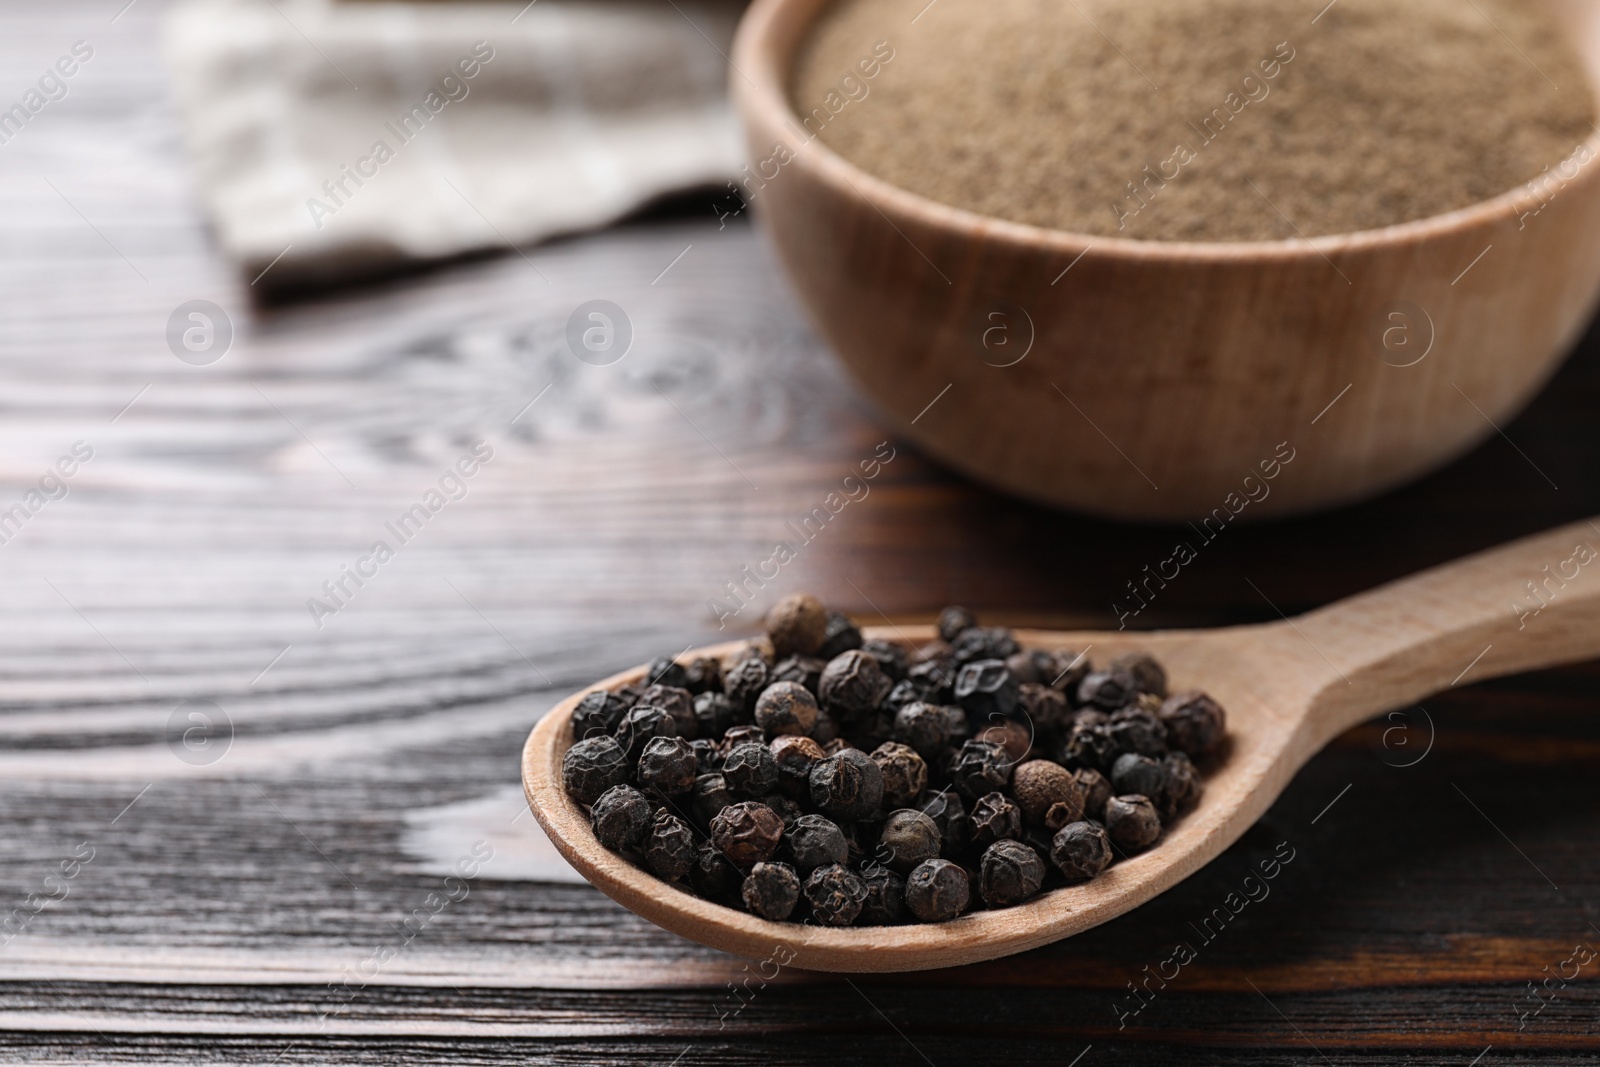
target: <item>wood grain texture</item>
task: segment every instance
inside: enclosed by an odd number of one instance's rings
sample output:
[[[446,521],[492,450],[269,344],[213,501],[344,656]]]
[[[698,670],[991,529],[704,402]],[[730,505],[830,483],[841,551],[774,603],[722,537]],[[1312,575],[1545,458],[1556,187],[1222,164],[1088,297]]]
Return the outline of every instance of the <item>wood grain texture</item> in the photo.
[[[1570,150],[1551,189],[1519,187],[1469,209],[1364,233],[1275,242],[1189,243],[1078,235],[1007,222],[929,200],[868,174],[832,151],[817,132],[873,105],[871,95],[832,116],[835,104],[790,100],[791,61],[829,0],[757,0],[736,37],[732,81],[758,174],[746,180],[795,286],[822,332],[899,432],[942,461],[1027,498],[1115,518],[1180,522],[1205,518],[1284,443],[1316,438],[1295,478],[1258,503],[1255,516],[1296,514],[1364,498],[1415,479],[1486,439],[1548,380],[1590,316],[1600,289],[1600,247],[1589,237],[1600,224],[1600,132]],[[1551,3],[1592,68],[1600,71],[1600,16],[1591,5]],[[914,21],[895,8],[859,43],[863,58],[916,35]],[[1296,47],[1314,55],[1318,30],[1309,17]],[[924,415],[929,400],[948,387],[951,399]],[[894,80],[892,61],[876,77]]]
[[[0,552],[0,920],[86,841],[96,856],[0,953],[0,1062],[731,1064],[780,1063],[1041,1063],[1116,1064],[1324,1064],[1463,1067],[1493,1044],[1479,1065],[1593,1063],[1596,1008],[1587,970],[1519,1032],[1527,984],[1587,939],[1599,882],[1600,667],[1593,663],[1477,684],[1472,673],[1441,696],[1338,736],[1236,845],[1166,895],[1076,938],[1001,961],[929,973],[840,979],[789,971],[739,1006],[746,963],[663,932],[589,888],[497,877],[496,860],[370,980],[342,987],[445,882],[407,843],[415,814],[516,790],[518,753],[532,722],[566,692],[649,657],[729,637],[784,592],[808,588],[867,622],[925,623],[944,602],[965,601],[996,621],[1061,629],[1115,630],[1128,590],[1187,536],[1200,552],[1126,620],[1130,628],[1250,624],[1306,611],[1468,553],[1600,512],[1600,339],[1593,335],[1525,415],[1463,461],[1403,493],[1313,520],[1228,527],[1207,540],[1177,528],[1125,528],[1032,508],[955,479],[896,439],[897,459],[721,634],[707,603],[886,437],[803,318],[764,242],[735,219],[721,230],[710,210],[547,247],[506,255],[288,305],[262,306],[214,254],[194,210],[154,43],[160,3],[141,0],[112,24],[120,3],[6,7],[0,51],[17,95],[75,39],[93,41],[97,58],[0,153],[0,504],[16,501],[76,439],[97,455]],[[463,501],[451,504],[321,631],[303,604],[479,436],[497,449]],[[1120,1031],[1117,1000],[1286,839],[1298,859]],[[638,347],[606,377],[569,359],[560,339],[572,308],[595,296],[616,300],[642,325]],[[206,369],[179,364],[161,336],[172,308],[196,296],[218,301],[240,326],[233,352]],[[211,765],[184,764],[166,744],[167,721],[182,700],[214,700],[234,723],[233,746]],[[530,817],[507,805],[507,831],[533,833]],[[562,379],[512,426],[510,418],[560,373]],[[457,856],[480,836],[463,826]]]

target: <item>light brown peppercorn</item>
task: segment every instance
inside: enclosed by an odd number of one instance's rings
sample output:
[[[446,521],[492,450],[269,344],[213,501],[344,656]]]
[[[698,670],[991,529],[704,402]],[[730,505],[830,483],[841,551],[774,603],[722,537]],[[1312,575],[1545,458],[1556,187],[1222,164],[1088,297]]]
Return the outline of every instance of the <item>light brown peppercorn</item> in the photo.
[[[781,600],[769,611],[766,621],[766,630],[776,656],[780,658],[796,654],[813,656],[822,645],[827,629],[827,613],[820,601],[808,594],[794,594]]]
[[[1082,818],[1087,792],[1070,771],[1056,763],[1046,760],[1031,760],[1014,768],[1012,780],[1012,792],[1026,819],[1032,824],[1044,826],[1052,831]]]

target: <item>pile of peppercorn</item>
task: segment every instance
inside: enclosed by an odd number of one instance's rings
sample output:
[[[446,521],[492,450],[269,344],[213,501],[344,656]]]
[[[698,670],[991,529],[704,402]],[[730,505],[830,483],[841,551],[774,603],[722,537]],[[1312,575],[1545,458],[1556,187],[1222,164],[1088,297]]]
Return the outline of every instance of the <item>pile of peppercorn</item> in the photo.
[[[1050,886],[1092,880],[1114,860],[1152,846],[1167,825],[1197,802],[1201,786],[1195,762],[1216,758],[1225,738],[1224,711],[1203,692],[1168,694],[1164,668],[1147,654],[1126,654],[1097,669],[1073,653],[1022,649],[1007,629],[982,627],[963,607],[948,608],[939,616],[939,639],[915,650],[864,636],[847,618],[802,594],[781,601],[768,616],[766,640],[751,641],[727,661],[657,659],[640,683],[584,695],[572,715],[574,742],[562,761],[565,791],[589,812],[598,841],[679,888],[766,918],[841,926],[946,921],[975,906],[1014,906]]]

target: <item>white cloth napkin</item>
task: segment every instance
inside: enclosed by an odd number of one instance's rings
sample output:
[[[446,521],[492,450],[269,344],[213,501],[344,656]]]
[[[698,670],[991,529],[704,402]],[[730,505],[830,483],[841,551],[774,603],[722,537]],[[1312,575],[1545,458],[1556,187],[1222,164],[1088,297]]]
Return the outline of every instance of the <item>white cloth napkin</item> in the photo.
[[[165,47],[201,196],[224,250],[259,289],[304,286],[386,271],[404,264],[526,242],[606,224],[667,193],[723,183],[739,169],[741,149],[726,90],[728,46],[742,0],[544,0],[473,4],[278,0],[187,0],[170,12]]]

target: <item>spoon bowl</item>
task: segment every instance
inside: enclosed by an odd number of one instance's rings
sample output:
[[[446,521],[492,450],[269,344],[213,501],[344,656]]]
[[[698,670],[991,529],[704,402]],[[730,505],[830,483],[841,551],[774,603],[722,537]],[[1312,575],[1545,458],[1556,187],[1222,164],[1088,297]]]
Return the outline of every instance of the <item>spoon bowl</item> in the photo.
[[[1144,632],[1015,631],[1023,647],[1083,651],[1098,661],[1137,649],[1156,655],[1167,670],[1172,690],[1205,689],[1227,709],[1230,746],[1220,765],[1208,773],[1200,803],[1146,852],[1117,862],[1091,882],[1052,890],[1016,907],[972,912],[948,923],[840,928],[773,922],[705,900],[663,882],[597,843],[583,810],[561,788],[561,759],[573,741],[569,718],[582,693],[569,696],[538,721],[523,750],[522,773],[529,806],[558,850],[590,882],[633,911],[682,936],[741,956],[762,959],[780,952],[792,966],[825,971],[880,972],[938,968],[994,958],[1056,941],[1122,915],[1186,878],[1226,849],[1267,810],[1299,768],[1334,737],[1375,714],[1406,705],[1453,685],[1600,656],[1600,526],[1592,521],[1560,528],[1402,580],[1291,620],[1211,630]],[[866,629],[865,635],[913,646],[936,636],[928,625]],[[598,687],[611,689],[643,678],[642,665],[607,679]],[[685,657],[730,655],[741,641],[694,650]]]

